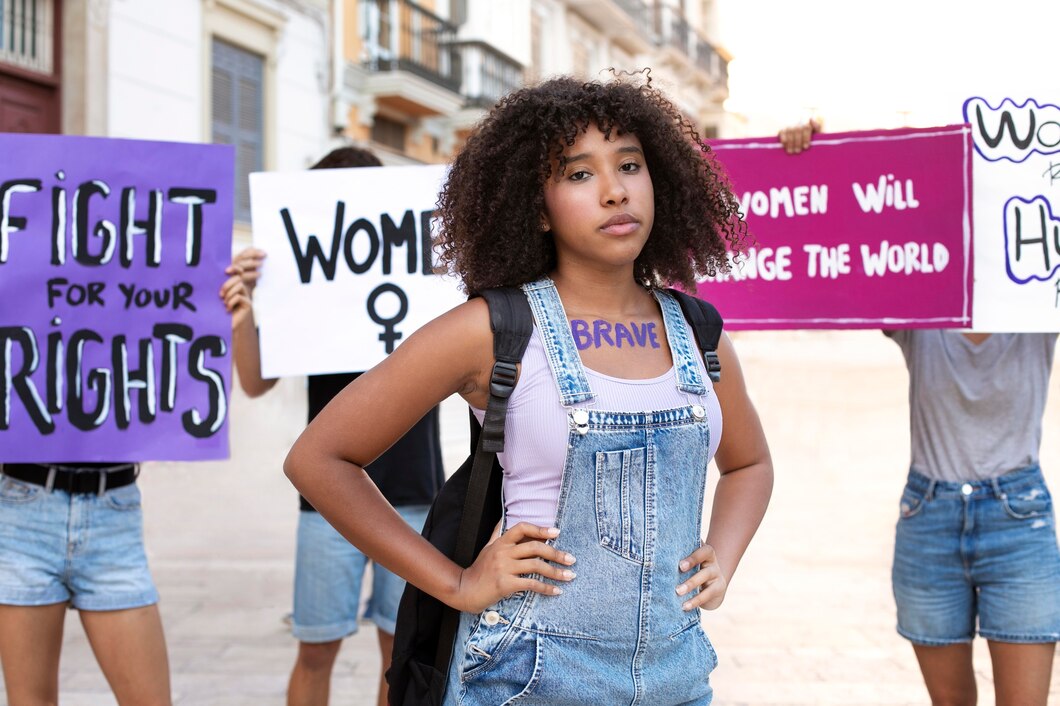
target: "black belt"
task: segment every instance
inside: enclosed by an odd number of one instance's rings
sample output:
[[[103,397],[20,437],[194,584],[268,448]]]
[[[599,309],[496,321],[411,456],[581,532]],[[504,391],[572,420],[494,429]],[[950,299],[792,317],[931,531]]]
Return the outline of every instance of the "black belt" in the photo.
[[[77,470],[77,466],[65,466],[50,464],[2,464],[0,468],[2,475],[21,481],[46,487],[49,491],[59,490],[74,494],[102,494],[107,491],[126,486],[135,482],[139,472],[139,466],[135,464],[117,464],[107,469]]]

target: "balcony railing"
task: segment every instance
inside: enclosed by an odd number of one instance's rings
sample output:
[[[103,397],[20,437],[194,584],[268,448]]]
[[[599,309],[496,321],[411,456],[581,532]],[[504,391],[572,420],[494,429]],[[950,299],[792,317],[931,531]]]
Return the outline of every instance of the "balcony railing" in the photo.
[[[53,71],[53,4],[51,0],[0,0],[0,63],[10,64],[33,71],[49,74]]]
[[[523,66],[484,41],[464,41],[453,44],[460,52],[463,69],[461,92],[465,97],[468,105],[485,108],[493,106],[502,97],[522,85]]]
[[[727,84],[727,63],[712,45],[698,34],[678,10],[669,6],[656,5],[655,24],[659,45],[670,46],[684,54],[701,70],[710,75],[716,84]]]
[[[364,65],[371,71],[405,70],[458,93],[461,81],[460,53],[454,45],[457,30],[455,26],[409,0],[361,0],[361,23],[364,48]]]
[[[727,83],[727,62],[711,44],[705,40],[698,38],[696,44],[696,51],[694,59],[697,66],[711,76],[716,84],[721,83]]]
[[[636,25],[642,32],[647,32],[650,24],[650,10],[647,4],[641,0],[615,0],[616,4],[620,6],[633,20]]]
[[[409,0],[361,0],[361,20],[364,55],[363,65],[371,71],[381,72],[399,70],[408,71],[463,96],[469,106],[492,107],[501,97],[522,85],[523,66],[484,41],[456,40],[457,27]]]

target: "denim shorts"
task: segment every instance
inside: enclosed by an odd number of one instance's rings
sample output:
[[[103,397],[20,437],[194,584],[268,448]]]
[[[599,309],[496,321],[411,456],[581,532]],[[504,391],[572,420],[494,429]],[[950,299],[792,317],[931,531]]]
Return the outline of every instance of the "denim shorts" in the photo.
[[[977,632],[988,640],[1016,643],[1048,643],[1060,640],[1060,559],[1051,497],[1039,468],[1033,465],[990,480],[963,483],[933,481],[911,469],[901,501],[892,577],[898,617],[898,632],[916,644],[937,646],[970,642]]]
[[[41,486],[0,475],[0,605],[37,606],[69,602],[73,608],[92,611],[120,610],[152,605],[159,600],[149,569],[144,549],[140,491],[135,483],[108,491],[103,494],[71,494],[58,490],[49,492]]]
[[[292,633],[300,642],[321,643],[343,639],[357,631],[363,579],[370,560],[340,534],[318,512],[302,510],[299,517],[296,555]],[[377,564],[372,564],[372,589],[364,616],[383,631],[394,634],[399,602],[405,586],[404,580]],[[402,506],[394,509],[417,531],[422,530],[429,506]]]

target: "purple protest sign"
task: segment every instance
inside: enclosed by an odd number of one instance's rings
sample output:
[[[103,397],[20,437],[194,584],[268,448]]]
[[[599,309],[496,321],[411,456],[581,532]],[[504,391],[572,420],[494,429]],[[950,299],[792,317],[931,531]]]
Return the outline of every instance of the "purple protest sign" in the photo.
[[[233,171],[233,149],[225,146],[57,136],[0,134],[0,462],[67,462],[213,459],[226,457],[231,322],[218,295],[231,254]]]
[[[744,260],[734,265],[731,274],[699,282],[698,294],[716,305],[731,329],[878,328],[965,327],[971,324],[972,281],[971,224],[971,145],[968,125],[938,128],[842,133],[816,136],[810,149],[795,157],[786,154],[775,138],[716,141],[711,144],[731,180],[755,243]]]

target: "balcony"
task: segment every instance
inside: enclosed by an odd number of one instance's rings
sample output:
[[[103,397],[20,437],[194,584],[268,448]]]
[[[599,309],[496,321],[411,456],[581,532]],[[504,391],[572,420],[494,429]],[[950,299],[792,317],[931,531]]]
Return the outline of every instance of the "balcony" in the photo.
[[[523,82],[523,66],[484,41],[461,41],[451,45],[459,51],[460,61],[463,68],[461,91],[468,107],[489,108],[498,102],[500,98],[521,86]]]
[[[408,115],[420,117],[451,115],[464,107],[490,107],[504,95],[522,85],[523,66],[484,41],[457,40],[457,27],[410,0],[359,0],[359,17],[362,51],[359,65],[348,68],[346,84],[352,91]]]
[[[695,46],[696,50],[693,59],[697,67],[709,76],[714,90],[723,92],[722,100],[728,96],[727,82],[728,78],[728,62],[718,51],[715,47],[705,40],[697,37]]]
[[[710,42],[700,36],[678,9],[669,6],[657,5],[655,9],[655,24],[657,40],[660,47],[669,50],[698,70],[712,88],[714,100],[723,100],[728,94],[727,82],[728,78],[727,61]]]
[[[362,85],[356,86],[363,92],[408,114],[420,116],[447,114],[459,108],[463,102],[460,93],[462,69],[459,49],[454,45],[457,30],[455,26],[409,0],[359,0],[362,49],[361,68],[369,72]]]
[[[651,48],[652,37],[650,33],[651,21],[650,9],[644,0],[567,0],[567,5],[603,32],[613,42],[631,54],[647,53]]]

